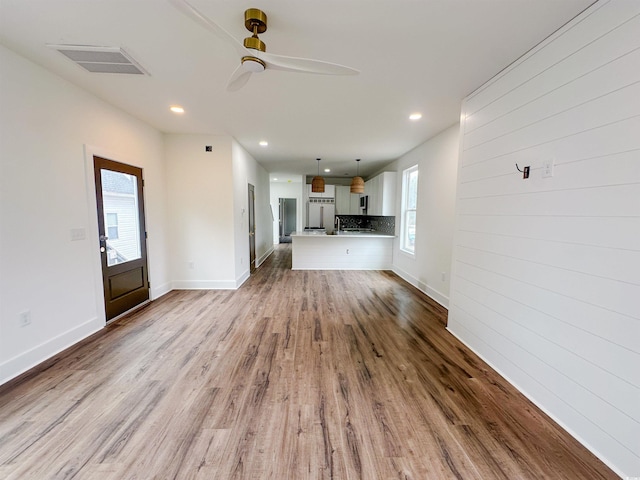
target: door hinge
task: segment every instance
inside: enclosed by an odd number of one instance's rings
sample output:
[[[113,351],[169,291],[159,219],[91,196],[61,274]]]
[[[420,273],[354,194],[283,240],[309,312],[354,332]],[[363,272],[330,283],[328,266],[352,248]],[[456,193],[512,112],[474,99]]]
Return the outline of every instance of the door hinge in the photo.
[[[148,234],[146,230],[145,233],[145,239],[148,239]]]

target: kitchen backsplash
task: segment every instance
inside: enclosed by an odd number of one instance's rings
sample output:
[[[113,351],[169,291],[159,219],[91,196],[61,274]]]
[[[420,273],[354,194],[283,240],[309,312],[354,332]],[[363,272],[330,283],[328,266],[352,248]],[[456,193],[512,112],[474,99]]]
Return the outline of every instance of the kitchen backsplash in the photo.
[[[395,216],[379,216],[357,215],[336,215],[336,218],[340,218],[342,229],[358,228],[365,229],[370,229],[384,234],[395,235]]]

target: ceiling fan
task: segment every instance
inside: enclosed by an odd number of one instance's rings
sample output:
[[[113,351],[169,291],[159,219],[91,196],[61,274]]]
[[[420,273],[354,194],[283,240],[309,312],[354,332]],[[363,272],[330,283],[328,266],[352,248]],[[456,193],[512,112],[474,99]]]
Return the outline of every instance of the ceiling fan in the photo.
[[[245,27],[253,34],[241,43],[225,30],[206,16],[185,0],[169,0],[175,7],[207,29],[231,44],[241,56],[241,63],[233,73],[227,85],[227,90],[232,91],[238,90],[245,85],[253,73],[259,73],[265,70],[277,70],[304,73],[332,75],[355,75],[360,71],[345,66],[323,61],[303,58],[291,57],[266,53],[266,45],[257,36],[267,31],[267,15],[259,9],[251,8],[245,11]]]

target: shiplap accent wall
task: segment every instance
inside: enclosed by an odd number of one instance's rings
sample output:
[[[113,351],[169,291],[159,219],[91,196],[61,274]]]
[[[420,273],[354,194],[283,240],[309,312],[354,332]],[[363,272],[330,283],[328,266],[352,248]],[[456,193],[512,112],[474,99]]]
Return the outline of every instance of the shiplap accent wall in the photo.
[[[640,476],[640,1],[600,1],[464,100],[463,108],[450,310],[448,328],[622,476]],[[546,159],[555,160],[554,176],[543,178],[543,166]],[[514,164],[531,167],[531,177],[524,181]]]

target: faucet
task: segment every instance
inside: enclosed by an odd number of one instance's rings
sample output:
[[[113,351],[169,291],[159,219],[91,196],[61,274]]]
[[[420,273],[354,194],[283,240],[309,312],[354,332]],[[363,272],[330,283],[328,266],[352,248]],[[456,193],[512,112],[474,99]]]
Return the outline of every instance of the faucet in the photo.
[[[334,225],[337,229],[337,231],[340,231],[341,229],[341,220],[339,216],[336,216],[335,224]]]

